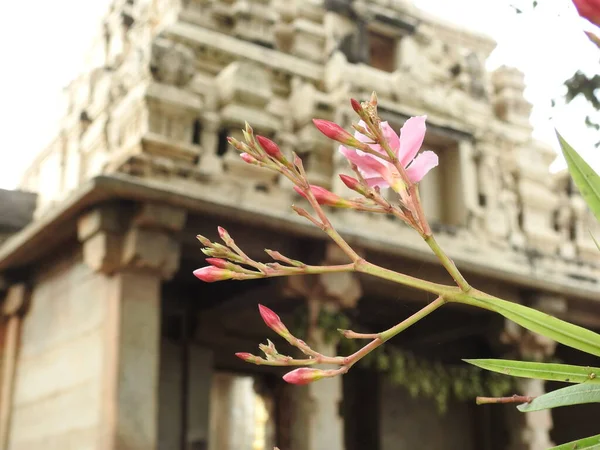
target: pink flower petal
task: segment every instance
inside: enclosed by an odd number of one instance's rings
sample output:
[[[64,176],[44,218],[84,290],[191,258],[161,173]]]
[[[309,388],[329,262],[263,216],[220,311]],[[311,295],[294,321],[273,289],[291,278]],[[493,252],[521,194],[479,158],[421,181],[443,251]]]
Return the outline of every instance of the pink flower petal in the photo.
[[[363,134],[357,131],[354,132],[354,137],[361,142],[366,143],[372,143],[373,141],[369,138]],[[366,123],[362,120],[361,119],[358,123],[359,126],[365,129],[368,129]]]
[[[370,178],[365,178],[366,184],[370,187],[378,187],[382,189],[384,188],[388,188],[390,186],[388,182],[382,177],[372,177]]]
[[[407,175],[410,180],[414,183],[418,182],[433,168],[437,166],[439,161],[437,156],[434,152],[430,151],[425,151],[417,156],[406,170]]]
[[[415,157],[422,145],[426,130],[425,122],[426,116],[410,117],[405,123],[400,132],[400,150],[398,156],[402,165],[406,167]]]
[[[387,122],[381,122],[381,128],[384,136],[393,151],[397,157],[400,147],[400,141],[399,137],[396,133]]]
[[[380,176],[383,171],[387,171],[387,169],[384,161],[379,160],[375,157],[363,152],[360,155],[357,151],[340,146],[339,150],[349,161],[357,166],[363,176],[366,177]]]

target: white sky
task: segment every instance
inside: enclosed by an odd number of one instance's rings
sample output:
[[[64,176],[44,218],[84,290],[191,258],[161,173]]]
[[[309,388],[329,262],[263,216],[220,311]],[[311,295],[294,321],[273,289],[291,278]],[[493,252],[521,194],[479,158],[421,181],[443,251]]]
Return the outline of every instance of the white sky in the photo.
[[[31,0],[5,2],[0,20],[0,54],[3,60],[0,75],[0,129],[2,148],[0,148],[0,188],[10,189],[16,186],[23,171],[34,157],[53,137],[59,117],[61,101],[60,90],[81,70],[81,62],[99,25],[102,15],[108,8],[109,0]],[[538,10],[531,14],[515,14],[508,0],[414,0],[415,4],[448,20],[489,35],[499,43],[488,63],[489,70],[504,64],[515,66],[525,73],[527,86],[526,98],[535,105],[532,117],[536,137],[551,144],[557,149],[553,133],[554,125],[596,169],[600,169],[600,149],[596,150],[593,145],[598,140],[597,133],[584,127],[584,117],[588,109],[584,101],[574,102],[570,107],[560,107],[551,112],[550,99],[559,97],[563,91],[562,82],[579,69],[592,73],[599,73],[598,52],[580,30],[593,28],[577,16],[570,0],[540,0]],[[531,4],[530,0],[513,0],[525,6]],[[557,161],[554,166],[560,168],[563,162]],[[553,112],[554,121],[548,120]]]

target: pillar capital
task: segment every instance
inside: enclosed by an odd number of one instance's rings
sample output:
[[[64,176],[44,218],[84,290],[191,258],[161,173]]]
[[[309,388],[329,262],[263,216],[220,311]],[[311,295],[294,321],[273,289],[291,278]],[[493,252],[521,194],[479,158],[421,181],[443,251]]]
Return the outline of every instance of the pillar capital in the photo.
[[[117,205],[103,205],[89,212],[78,220],[78,237],[83,246],[84,261],[95,270],[108,274],[124,270],[136,270],[156,272],[163,279],[169,279],[178,270],[180,247],[175,235],[185,225],[186,211],[172,206],[154,203],[142,203],[132,211]]]

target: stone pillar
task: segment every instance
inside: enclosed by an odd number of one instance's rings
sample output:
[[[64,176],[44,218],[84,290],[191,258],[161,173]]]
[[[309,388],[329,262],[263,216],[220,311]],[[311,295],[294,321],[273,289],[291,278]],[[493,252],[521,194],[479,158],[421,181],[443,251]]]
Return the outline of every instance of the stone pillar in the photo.
[[[291,448],[298,450],[344,450],[344,425],[341,407],[343,396],[342,376],[326,379],[304,386],[291,386],[291,393],[293,408],[293,427],[291,437]],[[317,277],[292,277],[288,279],[288,286],[291,294],[304,296],[308,302],[309,320],[308,341],[312,348],[326,355],[332,356],[337,354],[337,341],[325,342],[323,330],[317,326],[318,315],[321,308],[336,312],[341,307],[347,308],[355,306],[362,293],[361,287],[354,274],[348,273],[322,274]],[[347,258],[339,252],[338,248],[329,246],[324,264],[336,264],[347,262]]]
[[[2,362],[0,369],[0,449],[6,449],[8,444],[8,436],[10,428],[11,413],[13,404],[14,380],[22,318],[25,312],[28,301],[28,293],[25,284],[17,284],[9,287],[1,308],[2,323],[0,330],[2,334],[0,343],[1,347],[0,354]]]
[[[204,113],[201,124],[202,126],[201,139],[202,153],[199,159],[199,165],[200,169],[204,174],[211,175],[220,175],[223,171],[223,166],[222,159],[217,156],[217,152],[219,141],[220,120],[217,113]]]
[[[526,413],[522,413],[513,408],[507,408],[507,419],[510,436],[508,450],[545,450],[555,445],[549,436],[553,426],[551,410],[546,410]],[[505,329],[501,337],[501,341],[512,345],[518,355],[510,355],[517,358],[531,360],[540,360],[553,354],[556,346],[556,342],[537,334],[528,331],[511,322],[507,322]],[[517,390],[520,395],[537,396],[545,394],[545,384],[543,380],[517,379]],[[544,309],[542,306],[537,309]]]
[[[113,450],[151,450],[157,448],[158,432],[158,395],[160,342],[161,286],[162,281],[171,277],[178,268],[179,258],[179,246],[173,234],[184,226],[186,216],[185,211],[164,205],[142,204],[133,213],[115,205],[102,206],[82,217],[78,223],[78,236],[83,245],[84,260],[91,267],[106,274],[110,283],[106,303],[102,396],[103,406],[101,413],[100,449]]]

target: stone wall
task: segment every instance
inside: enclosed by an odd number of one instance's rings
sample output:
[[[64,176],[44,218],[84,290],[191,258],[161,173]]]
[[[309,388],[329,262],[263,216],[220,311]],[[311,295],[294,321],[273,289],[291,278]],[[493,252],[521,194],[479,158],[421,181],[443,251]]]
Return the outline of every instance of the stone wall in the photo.
[[[96,449],[100,433],[102,393],[101,386],[104,339],[105,300],[107,296],[107,286],[103,275],[95,273],[84,264],[80,254],[57,261],[56,265],[40,267],[35,279],[30,308],[23,320],[20,349],[18,355],[8,449],[13,450],[79,450]]]

